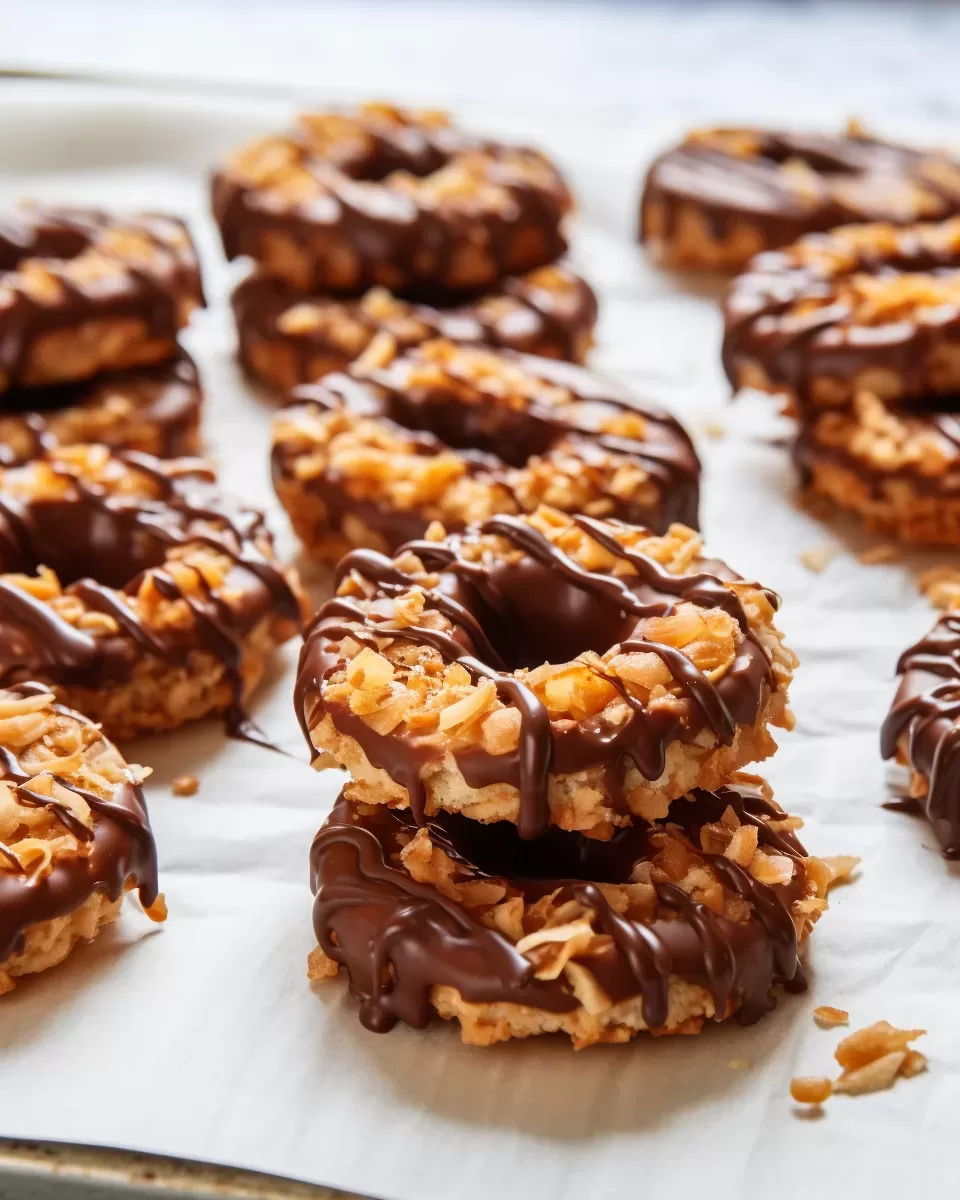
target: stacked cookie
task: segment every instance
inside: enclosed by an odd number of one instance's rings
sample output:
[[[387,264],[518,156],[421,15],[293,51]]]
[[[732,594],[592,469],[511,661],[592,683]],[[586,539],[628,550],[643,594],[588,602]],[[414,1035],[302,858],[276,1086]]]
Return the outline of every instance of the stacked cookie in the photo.
[[[181,455],[197,449],[201,392],[193,365],[177,344],[177,335],[203,297],[193,244],[180,220],[156,215],[114,219],[101,212],[30,207],[18,210],[0,222],[0,655],[0,994],[13,988],[16,978],[51,968],[117,916],[124,893],[136,886],[148,915],[162,921],[166,912],[157,891],[156,852],[140,785],[147,772],[125,761],[110,740],[173,728],[210,713],[223,713],[234,733],[245,734],[244,700],[263,675],[269,653],[299,630],[302,600],[296,576],[279,565],[261,512],[220,493],[211,464]]]
[[[555,258],[566,248],[561,227],[572,200],[557,170],[537,151],[474,138],[450,126],[443,116],[370,105],[353,114],[307,114],[292,135],[262,139],[237,153],[213,179],[213,203],[227,255],[250,255],[257,267],[233,295],[241,362],[261,382],[299,386],[273,426],[273,472],[276,489],[310,555],[333,562],[354,545],[390,552],[439,521],[448,532],[497,514],[530,512],[543,502],[565,511],[623,518],[664,530],[674,520],[697,523],[699,465],[690,440],[675,420],[626,390],[576,367],[591,343],[597,305],[589,286]],[[432,296],[431,305],[408,297]]]
[[[214,178],[213,202],[227,254],[253,257],[257,268],[234,295],[241,361],[262,382],[299,386],[273,425],[274,486],[309,554],[338,563],[335,591],[306,630],[295,703],[316,767],[341,766],[352,776],[312,849],[317,947],[310,974],[326,978],[345,968],[369,1028],[455,1017],[471,1043],[563,1030],[579,1045],[629,1039],[636,1031],[694,1032],[706,1018],[755,1020],[770,1008],[778,986],[803,986],[797,948],[824,907],[829,868],[806,855],[763,781],[740,770],[775,751],[769,727],[791,723],[785,695],[795,662],[774,624],[778,598],[703,555],[697,527],[700,466],[688,435],[669,414],[581,366],[596,315],[592,292],[553,259],[564,249],[560,223],[571,202],[560,176],[540,153],[469,138],[437,116],[372,106],[352,115],[308,115],[293,136],[264,139],[236,155]]]
[[[960,163],[947,153],[882,141],[853,126],[842,136],[740,128],[697,131],[656,160],[647,174],[641,201],[640,238],[668,266],[741,271],[725,300],[724,368],[734,388],[754,388],[783,395],[801,427],[794,450],[803,481],[814,492],[858,513],[871,527],[915,544],[960,546],[960,503],[957,499],[960,431],[954,412],[960,376]]]
[[[198,448],[200,395],[195,369],[176,338],[204,297],[192,239],[180,219],[156,214],[117,218],[95,210],[45,208],[29,204],[0,222],[0,452],[0,685],[37,678],[119,738],[177,725],[212,712],[228,712],[239,725],[242,701],[262,675],[269,650],[296,632],[300,615],[299,585],[279,567],[261,512],[220,495],[211,464],[181,456]]]
[[[785,698],[795,662],[774,623],[778,599],[704,554],[699,536],[677,523],[663,536],[618,520],[565,514],[543,505],[530,515],[495,516],[453,535],[436,526],[392,556],[355,549],[337,567],[338,588],[306,632],[295,703],[317,767],[344,766],[352,776],[312,849],[317,947],[309,967],[315,979],[346,969],[366,1026],[383,1031],[399,1019],[419,1027],[435,1012],[460,1021],[465,1041],[480,1044],[557,1030],[568,1033],[576,1046],[629,1040],[637,1031],[697,1032],[705,1019],[753,1021],[771,1008],[776,988],[804,986],[797,949],[824,908],[830,869],[806,854],[794,835],[801,822],[777,808],[764,781],[739,769],[775,752],[769,726],[791,724]]]
[[[241,362],[256,379],[282,388],[313,381],[358,359],[381,334],[402,350],[437,336],[579,361],[590,346],[596,311],[592,291],[559,259],[566,248],[561,226],[572,200],[557,170],[537,151],[473,137],[452,127],[443,113],[403,111],[383,104],[369,104],[352,113],[303,113],[293,133],[260,139],[237,152],[213,178],[212,201],[227,257],[251,257],[257,268],[233,296]]]
[[[755,254],[791,244],[804,235],[852,223],[887,222],[898,225],[945,218],[960,214],[960,162],[946,153],[895,143],[869,136],[853,121],[843,135],[737,127],[694,130],[679,144],[657,158],[647,172],[640,203],[639,237],[656,259],[668,267],[731,272],[742,269]]]
[[[870,529],[895,536],[909,545],[960,547],[960,163],[949,154],[885,142],[852,128],[842,137],[741,129],[697,131],[655,161],[647,175],[641,202],[640,238],[666,265],[725,270],[742,268],[724,302],[723,364],[731,385],[780,395],[799,428],[792,451],[804,485],[811,493],[859,515]],[[908,801],[926,815],[949,860],[960,856],[959,622],[950,612],[899,659],[900,685],[882,730],[881,753],[912,768]]]
[[[195,365],[177,343],[177,334],[203,299],[195,251],[186,228],[178,219],[151,213],[119,218],[94,210],[43,207],[31,203],[0,217],[0,452],[6,464],[35,457],[42,447],[90,442],[140,450],[167,457],[197,450],[201,393]]]
[[[808,488],[861,516],[870,528],[897,536],[909,544],[960,547],[960,425],[956,413],[960,382],[960,217],[945,222],[898,227],[887,224],[844,226],[827,233],[807,236],[787,248],[759,255],[733,283],[725,304],[724,367],[734,387],[750,387],[786,395],[790,412],[801,421],[794,456]]]

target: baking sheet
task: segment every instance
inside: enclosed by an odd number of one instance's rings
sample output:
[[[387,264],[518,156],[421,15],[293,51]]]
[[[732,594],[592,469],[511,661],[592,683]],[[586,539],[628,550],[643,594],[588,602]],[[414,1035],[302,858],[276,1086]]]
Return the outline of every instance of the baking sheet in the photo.
[[[786,454],[761,438],[776,432],[768,404],[746,400],[729,409],[718,363],[719,323],[711,286],[658,274],[645,264],[628,237],[634,175],[618,154],[600,183],[589,126],[475,110],[463,114],[478,129],[532,138],[557,154],[583,200],[574,257],[600,293],[602,320],[596,360],[672,405],[695,430],[705,421],[724,421],[727,437],[699,442],[706,469],[703,511],[709,550],[784,594],[783,624],[803,663],[792,694],[798,723],[767,770],[785,807],[807,819],[806,842],[813,852],[863,854],[861,877],[837,893],[810,946],[811,988],[753,1028],[711,1028],[698,1038],[651,1039],[574,1054],[561,1039],[467,1049],[449,1025],[379,1036],[364,1031],[340,982],[309,990],[304,959],[313,944],[306,873],[309,843],[341,784],[336,773],[314,774],[305,764],[225,739],[215,722],[131,745],[127,756],[154,766],[148,794],[171,919],[159,930],[129,907],[119,926],[58,969],[23,983],[0,1003],[0,1136],[107,1145],[243,1167],[401,1200],[660,1195],[708,1187],[713,1200],[753,1196],[946,1195],[955,1192],[954,1116],[960,1107],[960,1042],[956,1019],[960,978],[960,869],[943,864],[924,823],[881,809],[888,781],[876,744],[898,652],[931,623],[932,614],[903,565],[861,566],[852,553],[866,542],[842,524],[831,532],[792,506]],[[0,122],[0,204],[23,195],[104,206],[169,209],[186,215],[201,241],[212,304],[188,335],[208,387],[207,431],[226,483],[273,509],[267,464],[270,408],[244,387],[232,361],[232,339],[223,299],[228,282],[205,211],[203,172],[227,146],[282,119],[283,108],[5,83],[0,102],[17,120]],[[792,1074],[830,1072],[838,1034],[816,1029],[809,1013],[822,1002],[850,1009],[854,1027],[880,1019],[929,1029],[930,1072],[878,1096],[832,1099],[819,1119],[797,1117],[786,1091]],[[278,744],[304,758],[290,700],[296,647],[290,646],[252,708]],[[810,574],[797,554],[834,536],[843,550],[822,574]],[[639,164],[671,130],[638,122],[631,137]],[[188,770],[201,779],[195,797],[173,798],[169,781]]]

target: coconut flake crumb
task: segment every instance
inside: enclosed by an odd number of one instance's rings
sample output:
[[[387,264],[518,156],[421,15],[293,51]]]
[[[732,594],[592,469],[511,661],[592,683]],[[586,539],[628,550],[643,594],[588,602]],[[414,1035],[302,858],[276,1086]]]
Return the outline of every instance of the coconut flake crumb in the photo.
[[[840,549],[839,545],[835,542],[827,542],[801,551],[798,557],[801,563],[809,570],[814,573],[821,573],[837,555]]]
[[[816,1023],[823,1028],[829,1028],[849,1024],[849,1013],[845,1010],[831,1006],[820,1006],[813,1010],[813,1017]]]
[[[884,1021],[880,1021],[856,1031],[841,1040],[834,1055],[843,1072],[834,1082],[825,1076],[809,1077],[796,1077],[791,1081],[790,1092],[793,1099],[803,1105],[819,1106],[832,1094],[861,1095],[891,1087],[898,1077],[910,1078],[927,1070],[927,1059],[923,1054],[911,1048],[909,1043],[927,1032],[921,1029],[899,1029]],[[828,1006],[815,1011],[815,1019],[818,1013],[840,1014],[847,1020],[848,1013]],[[840,1023],[831,1017],[830,1024]]]

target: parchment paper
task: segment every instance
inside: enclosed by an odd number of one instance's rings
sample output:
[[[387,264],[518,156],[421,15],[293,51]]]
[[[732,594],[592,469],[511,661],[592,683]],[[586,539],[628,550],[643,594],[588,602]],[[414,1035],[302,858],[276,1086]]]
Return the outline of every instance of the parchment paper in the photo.
[[[719,322],[710,287],[654,272],[628,240],[636,168],[675,129],[632,127],[629,164],[611,147],[608,171],[590,127],[475,112],[465,114],[478,129],[529,138],[556,152],[584,201],[573,256],[601,294],[602,323],[595,361],[666,401],[696,430],[704,420],[725,422],[727,437],[699,441],[705,464],[703,523],[710,551],[783,593],[782,622],[803,662],[792,694],[799,725],[766,768],[782,804],[808,821],[803,838],[813,852],[862,854],[861,878],[837,892],[810,945],[811,990],[752,1028],[711,1028],[697,1038],[652,1039],[575,1054],[560,1038],[477,1050],[463,1047],[453,1026],[368,1034],[340,981],[310,992],[304,960],[313,943],[306,872],[309,842],[341,785],[337,773],[315,774],[303,763],[225,739],[216,722],[128,746],[128,757],[154,767],[148,795],[171,918],[157,931],[131,905],[115,931],[0,1001],[0,1134],[133,1148],[258,1169],[401,1200],[512,1200],[708,1194],[714,1200],[750,1197],[949,1196],[957,1191],[960,1038],[958,1032],[960,877],[942,862],[924,823],[880,808],[889,784],[876,747],[898,653],[934,619],[903,564],[862,567],[853,554],[868,541],[845,524],[830,531],[793,507],[787,453],[761,439],[777,432],[770,402],[744,400],[729,409],[718,364]],[[283,116],[281,109],[3,85],[0,102],[16,119],[0,123],[0,202],[23,196],[183,212],[203,243],[211,307],[188,334],[208,386],[207,431],[227,484],[273,509],[287,549],[294,549],[267,482],[269,406],[244,387],[232,361],[232,338],[223,299],[228,280],[205,211],[203,172],[223,149]],[[838,1033],[817,1030],[809,1014],[822,1002],[849,1008],[854,1027],[880,1019],[929,1029],[930,1073],[877,1096],[832,1099],[819,1119],[797,1117],[786,1090],[792,1074],[830,1072]],[[290,700],[296,646],[290,646],[253,706],[254,715],[281,745],[305,759]],[[797,554],[835,536],[842,550],[822,574],[809,573]],[[174,798],[169,781],[188,770],[201,779],[194,798]]]

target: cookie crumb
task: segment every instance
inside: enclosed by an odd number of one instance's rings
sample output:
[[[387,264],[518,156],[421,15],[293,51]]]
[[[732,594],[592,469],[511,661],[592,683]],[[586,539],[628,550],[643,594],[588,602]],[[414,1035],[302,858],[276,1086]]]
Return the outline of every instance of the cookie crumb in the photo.
[[[870,565],[888,562],[896,558],[898,553],[897,548],[891,543],[881,543],[865,550],[856,556],[859,563],[866,565]]]
[[[898,1075],[910,1076],[917,1074],[926,1067],[926,1057],[909,1048],[909,1043],[927,1032],[921,1029],[900,1030],[884,1020],[850,1034],[840,1042],[835,1052],[835,1058],[843,1069],[843,1073],[833,1086],[836,1092],[852,1095],[860,1095],[890,1087]]]
[[[719,440],[727,437],[727,427],[721,422],[717,420],[706,420],[701,422],[699,427],[703,435],[713,440]]]
[[[827,542],[801,551],[798,557],[801,563],[809,570],[814,573],[821,573],[839,553],[839,546],[834,542]]]
[[[910,1048],[909,1043],[927,1032],[921,1029],[898,1029],[883,1020],[847,1035],[837,1046],[834,1056],[843,1071],[833,1083],[828,1077],[796,1077],[791,1081],[790,1092],[795,1101],[808,1105],[820,1105],[833,1093],[859,1095],[889,1088],[898,1077],[910,1078],[926,1070],[928,1061],[923,1054]],[[845,1011],[825,1006],[814,1011],[815,1020],[824,1013],[841,1015],[846,1022],[848,1015]],[[832,1016],[829,1024],[841,1023]]]
[[[957,568],[944,564],[923,571],[917,578],[917,588],[935,608],[947,611],[960,607],[960,572]]]
[[[742,1059],[733,1059],[728,1062],[728,1068],[735,1070],[747,1070],[751,1065],[749,1061],[750,1060]]]
[[[861,861],[860,857],[849,855],[824,856],[821,860],[827,865],[832,874],[828,887],[832,887],[839,883],[849,882],[853,871],[858,867]]]
[[[830,1079],[824,1075],[819,1077],[794,1077],[790,1084],[790,1095],[797,1103],[812,1105],[819,1105],[829,1098],[833,1091],[833,1086]]]
[[[813,1010],[813,1017],[816,1023],[823,1028],[828,1028],[849,1024],[849,1013],[845,1010],[830,1006],[820,1006]]]
[[[925,1055],[918,1051],[910,1049],[900,1067],[899,1074],[906,1078],[911,1078],[923,1072],[927,1069],[928,1061]]]
[[[898,1074],[907,1054],[902,1051],[893,1051],[857,1068],[844,1072],[835,1083],[834,1090],[839,1093],[851,1095],[860,1095],[889,1088]]]
[[[193,795],[198,791],[199,785],[199,781],[195,775],[187,774],[174,778],[172,782],[172,790],[174,795],[179,796],[189,796]]]

